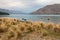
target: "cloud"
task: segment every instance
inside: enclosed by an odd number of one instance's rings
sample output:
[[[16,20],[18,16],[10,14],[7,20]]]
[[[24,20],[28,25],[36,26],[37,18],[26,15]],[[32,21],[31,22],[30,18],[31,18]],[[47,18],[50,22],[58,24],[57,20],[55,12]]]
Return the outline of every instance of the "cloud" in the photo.
[[[0,0],[0,7],[5,8],[3,7],[7,8],[12,7],[16,7],[25,8],[26,7],[24,3],[20,1],[15,1],[11,0],[7,1],[9,0],[2,1],[4,0]]]
[[[52,4],[60,4],[60,0],[53,0],[49,3]]]
[[[0,0],[0,8],[10,9],[19,10],[26,12],[30,12],[38,9],[46,5],[58,3],[60,3],[60,0]]]
[[[38,4],[47,5],[56,4],[60,4],[60,0],[36,0],[35,3]]]
[[[36,3],[44,3],[52,1],[53,0],[36,0]]]

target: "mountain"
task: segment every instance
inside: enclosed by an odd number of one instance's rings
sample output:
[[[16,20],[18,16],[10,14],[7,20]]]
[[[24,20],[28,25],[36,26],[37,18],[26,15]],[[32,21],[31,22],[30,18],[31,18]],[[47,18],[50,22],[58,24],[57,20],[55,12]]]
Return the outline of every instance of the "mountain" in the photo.
[[[0,7],[0,15],[9,15],[8,10],[2,9]]]
[[[44,7],[39,9],[39,10],[36,11],[31,13],[32,14],[60,14],[60,4],[51,4],[53,5],[48,5]]]
[[[7,14],[7,13],[10,14],[23,14],[23,12],[19,11],[12,10],[6,9],[4,9],[0,8],[0,13],[1,11],[0,15],[1,13],[4,14],[4,13]]]

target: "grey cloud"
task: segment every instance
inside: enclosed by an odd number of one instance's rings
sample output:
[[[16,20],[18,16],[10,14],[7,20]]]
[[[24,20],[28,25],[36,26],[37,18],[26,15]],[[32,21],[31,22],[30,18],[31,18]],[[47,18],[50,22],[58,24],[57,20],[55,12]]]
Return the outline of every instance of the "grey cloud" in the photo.
[[[60,3],[60,0],[52,0],[51,2],[48,2],[48,3],[47,2],[44,2],[44,3],[36,3],[37,0],[0,0],[0,8],[14,9],[14,10],[21,10],[26,12],[30,12],[36,10],[46,5],[46,4]],[[16,3],[15,6],[13,6],[14,4],[12,3],[17,2],[18,3],[18,5]],[[20,2],[18,3],[18,2]],[[40,1],[40,0],[39,0]],[[20,4],[19,3],[20,3]]]

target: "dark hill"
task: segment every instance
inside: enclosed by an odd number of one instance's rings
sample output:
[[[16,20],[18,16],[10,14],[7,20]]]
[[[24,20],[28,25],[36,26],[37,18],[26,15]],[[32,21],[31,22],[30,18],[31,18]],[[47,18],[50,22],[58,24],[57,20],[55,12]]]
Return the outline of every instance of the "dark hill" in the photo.
[[[1,12],[0,11],[0,15],[9,15],[9,13]]]

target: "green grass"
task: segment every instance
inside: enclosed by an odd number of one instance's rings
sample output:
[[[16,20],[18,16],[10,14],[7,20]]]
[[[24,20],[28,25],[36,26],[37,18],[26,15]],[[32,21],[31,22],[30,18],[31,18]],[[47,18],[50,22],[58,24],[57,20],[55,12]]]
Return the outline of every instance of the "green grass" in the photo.
[[[42,28],[42,32],[43,30],[47,32],[47,34],[53,37],[55,37],[60,38],[60,33],[55,32],[44,28]]]

